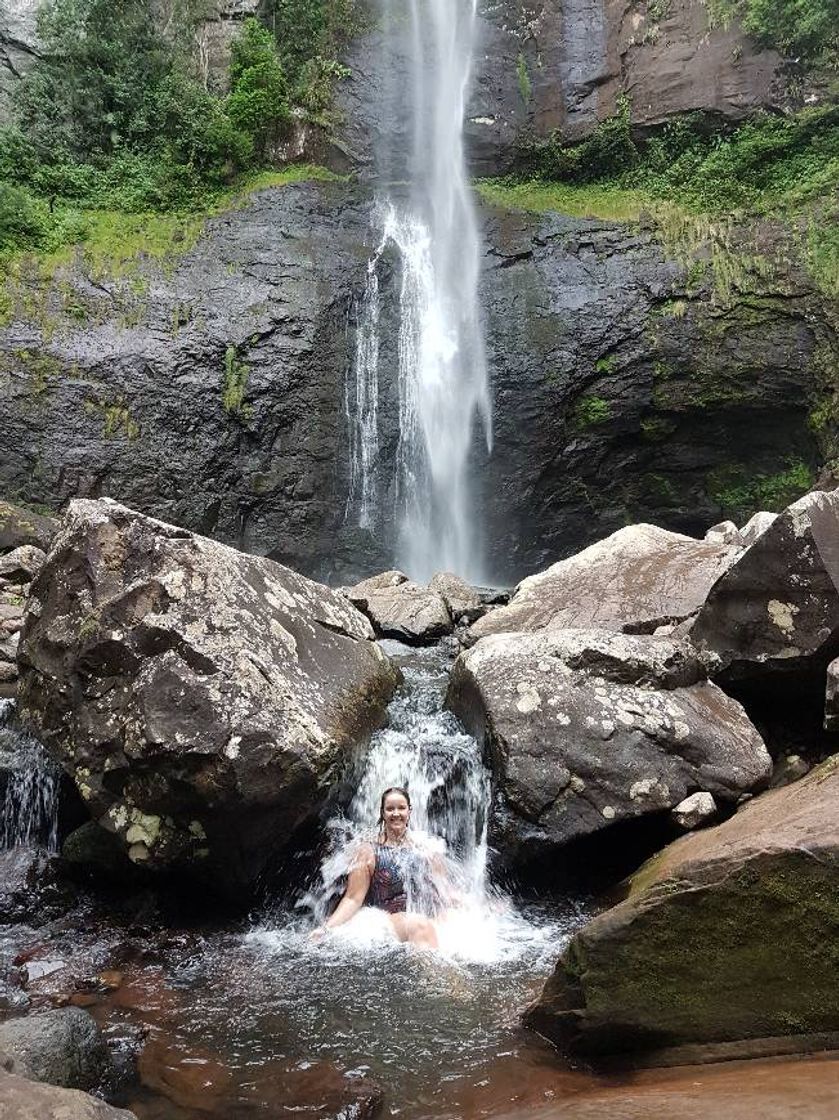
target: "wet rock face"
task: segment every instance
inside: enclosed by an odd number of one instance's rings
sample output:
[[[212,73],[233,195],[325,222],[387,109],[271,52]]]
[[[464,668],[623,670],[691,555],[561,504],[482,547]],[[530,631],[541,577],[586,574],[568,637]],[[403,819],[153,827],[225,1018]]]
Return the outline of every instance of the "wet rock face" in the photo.
[[[836,757],[797,783],[754,799],[725,824],[680,839],[637,872],[627,900],[596,918],[575,935],[539,999],[526,1016],[529,1025],[568,1048],[589,1051],[632,1049],[838,1031],[839,1013],[835,997],[838,973],[836,884],[839,871],[839,817],[836,812],[839,774]]]
[[[519,585],[510,603],[479,619],[469,630],[470,641],[492,633],[591,627],[649,633],[662,625],[679,622],[695,612],[703,603],[712,585],[732,564],[741,550],[724,543],[699,541],[649,525],[634,525],[621,530],[578,554],[528,578]]]
[[[577,838],[594,834],[614,824],[676,807],[689,793],[706,790],[722,801],[736,801],[742,792],[767,784],[772,769],[769,754],[741,707],[706,679],[706,670],[690,646],[665,639],[588,630],[490,635],[460,657],[454,666],[447,704],[490,753],[497,784],[491,840],[508,864],[527,864]]]
[[[603,222],[487,210],[485,226],[487,253],[483,294],[494,395],[494,446],[491,458],[478,469],[480,502],[487,511],[488,570],[499,583],[517,580],[632,522],[646,521],[699,538],[720,518],[719,478],[734,470],[740,477],[775,476],[788,469],[790,438],[803,462],[814,466],[820,458],[804,403],[812,387],[817,334],[807,320],[819,301],[806,275],[794,264],[784,277],[779,273],[764,287],[767,313],[748,311],[746,297],[731,292],[727,310],[719,315],[708,276],[698,292],[690,287],[687,270],[665,252],[653,228],[635,230]],[[768,258],[784,238],[779,228],[767,226],[754,234]]]
[[[370,534],[343,522],[349,483],[349,443],[344,412],[344,380],[353,349],[347,320],[363,288],[373,235],[368,226],[368,204],[340,184],[308,185],[261,193],[246,206],[209,222],[206,234],[170,275],[140,266],[131,283],[73,273],[74,299],[89,318],[81,327],[64,318],[52,295],[44,291],[44,316],[59,329],[49,345],[42,341],[42,325],[18,319],[0,335],[0,367],[12,376],[0,410],[7,451],[0,464],[0,493],[20,493],[59,506],[69,498],[106,494],[160,518],[214,536],[245,550],[268,554],[310,574],[340,571],[348,556],[361,575],[361,555],[371,567],[380,547]],[[381,406],[385,419],[398,408],[391,389],[383,390]],[[27,358],[38,353],[45,375],[36,383]],[[391,557],[384,554],[376,567],[385,568]],[[384,458],[393,455],[386,437]]]
[[[472,89],[464,128],[470,164],[478,174],[501,174],[517,160],[523,138],[545,137],[558,128],[569,141],[584,139],[603,119],[616,114],[621,96],[630,95],[632,123],[642,129],[656,126],[686,112],[705,112],[722,121],[739,122],[757,109],[779,107],[786,97],[782,61],[775,52],[759,50],[737,27],[709,29],[707,8],[690,0],[675,0],[656,11],[628,0],[606,5],[597,0],[549,0],[544,3],[490,0],[480,5]],[[375,167],[377,152],[406,149],[403,139],[410,126],[410,61],[405,43],[398,43],[392,62],[379,23],[350,46],[346,60],[352,75],[339,86],[337,97],[345,121],[338,134],[340,147],[360,166]]]
[[[351,483],[346,377],[353,368],[358,303],[365,290],[368,260],[381,235],[371,227],[370,198],[347,184],[301,184],[260,192],[239,209],[210,220],[196,246],[164,272],[148,261],[129,277],[89,276],[79,261],[50,288],[26,287],[16,320],[0,332],[0,373],[8,373],[8,391],[0,399],[0,427],[8,434],[0,466],[0,491],[59,506],[70,497],[106,494],[142,511],[336,583],[349,583],[395,563],[394,477],[399,435],[398,306],[401,277],[397,259],[386,252],[381,268],[379,447],[373,526],[362,529],[347,511]],[[735,291],[725,308],[713,305],[708,277],[688,290],[686,267],[667,255],[655,229],[486,209],[483,300],[494,401],[493,455],[476,446],[473,490],[487,545],[487,579],[506,586],[637,520],[700,537],[721,516],[713,479],[733,464],[748,477],[788,471],[789,448],[814,465],[820,456],[808,419],[819,321],[818,304],[805,274],[794,264],[773,279],[749,278],[761,287],[760,303]],[[765,227],[759,251],[772,261],[791,254],[777,229]],[[89,316],[83,324],[62,309],[69,298]],[[25,310],[41,300],[37,317]]]
[[[39,47],[36,28],[38,10],[42,0],[13,0],[0,6],[0,124],[10,120],[11,96],[18,81],[34,63],[38,56]]]
[[[265,867],[285,849],[297,829],[315,818],[336,769],[381,721],[397,675],[372,639],[371,625],[343,597],[269,561],[252,557],[103,500],[73,502],[32,592],[20,645],[20,713],[71,774],[93,818],[116,836],[131,861],[152,870],[179,868],[236,898],[246,898]]]

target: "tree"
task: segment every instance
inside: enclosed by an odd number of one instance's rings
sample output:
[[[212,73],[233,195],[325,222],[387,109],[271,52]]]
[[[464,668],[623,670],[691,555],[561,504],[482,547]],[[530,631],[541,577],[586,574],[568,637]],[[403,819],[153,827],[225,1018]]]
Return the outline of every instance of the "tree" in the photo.
[[[279,136],[289,121],[288,86],[273,36],[255,19],[245,20],[241,33],[233,40],[230,67],[231,91],[227,100],[227,111],[234,127],[252,137],[255,150],[262,155]]]

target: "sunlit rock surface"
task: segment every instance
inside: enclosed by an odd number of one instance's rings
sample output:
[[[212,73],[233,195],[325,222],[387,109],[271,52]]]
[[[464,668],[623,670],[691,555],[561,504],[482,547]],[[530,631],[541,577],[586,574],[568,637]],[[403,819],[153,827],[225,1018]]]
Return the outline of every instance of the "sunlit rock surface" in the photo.
[[[429,644],[452,632],[453,622],[446,601],[441,591],[409,580],[402,572],[390,571],[371,578],[343,591],[347,598],[369,618],[377,635],[395,639],[411,644]]]
[[[72,502],[32,593],[20,645],[21,715],[71,774],[94,819],[117,836],[131,861],[152,869],[179,867],[234,895],[247,894],[267,865],[284,850],[296,829],[314,819],[338,767],[381,721],[397,673],[372,640],[372,626],[340,595],[266,559],[247,556],[212,541],[143,516],[108,500]]]
[[[697,540],[650,525],[640,524],[622,529],[578,554],[520,582],[509,605],[483,616],[468,631],[471,641],[492,633],[598,627],[623,631],[651,632],[659,625],[681,621],[699,608],[715,581],[725,572],[739,554],[738,548],[723,542]]]
[[[66,1089],[37,1083],[18,1075],[4,1072],[0,1068],[0,1115],[11,1120],[137,1120],[135,1113],[109,1106],[101,1100],[81,1091]]]
[[[768,783],[772,765],[762,740],[739,704],[706,679],[706,669],[690,646],[664,639],[591,630],[568,630],[528,634],[514,633],[488,636],[456,660],[447,702],[471,732],[484,743],[493,760],[497,789],[491,841],[509,863],[528,863],[579,837],[594,834],[618,822],[673,808],[692,792],[707,791],[723,801],[736,801],[742,792]]]
[[[691,630],[691,639],[722,658],[729,677],[735,680],[764,677],[769,673],[813,672],[823,681],[826,664],[835,655],[839,638],[839,491],[814,491],[788,507],[765,529],[711,590]]]
[[[653,859],[634,876],[628,899],[597,917],[575,935],[540,998],[527,1014],[528,1024],[566,1047],[585,1050],[620,1050],[839,1031],[839,976],[837,883],[839,879],[839,758],[834,757],[801,781],[753,800],[723,825],[681,838]]]

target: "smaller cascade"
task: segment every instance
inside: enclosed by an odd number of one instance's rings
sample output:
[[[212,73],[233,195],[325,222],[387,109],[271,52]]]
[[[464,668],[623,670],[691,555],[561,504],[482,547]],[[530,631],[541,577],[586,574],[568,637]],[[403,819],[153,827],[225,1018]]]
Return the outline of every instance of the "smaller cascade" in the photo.
[[[6,770],[5,792],[0,805],[0,850],[18,847],[42,848],[51,853],[58,852],[58,814],[61,771],[47,755],[41,744],[29,734],[16,727],[14,721],[15,706],[13,701],[0,702],[0,770]]]
[[[328,854],[321,865],[319,879],[298,905],[320,922],[328,916],[343,888],[360,845],[376,841],[380,798],[386,787],[407,787],[411,800],[410,843],[428,857],[431,875],[418,884],[407,883],[408,910],[437,914],[441,952],[471,961],[498,961],[521,952],[533,933],[504,896],[487,883],[487,831],[491,781],[476,740],[465,732],[454,715],[442,708],[448,666],[439,649],[410,650],[394,642],[382,642],[384,649],[396,658],[403,671],[405,684],[390,705],[388,726],[373,737],[358,778],[357,790],[346,814],[329,822]],[[382,922],[382,912],[366,908],[335,932],[340,942],[362,946],[394,936],[390,924]],[[414,890],[428,891],[432,897],[416,897]]]

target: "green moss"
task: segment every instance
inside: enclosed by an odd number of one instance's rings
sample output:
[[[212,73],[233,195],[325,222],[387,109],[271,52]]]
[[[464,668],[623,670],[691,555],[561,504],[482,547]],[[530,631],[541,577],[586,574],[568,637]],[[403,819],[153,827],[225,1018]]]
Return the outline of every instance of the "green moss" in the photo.
[[[108,439],[123,438],[131,442],[137,439],[140,434],[140,427],[133,419],[127,405],[122,401],[110,402],[106,400],[89,398],[85,402],[84,407],[87,414],[91,416],[97,415],[101,417],[103,438]]]
[[[587,217],[618,221],[638,221],[646,200],[640,192],[620,189],[616,187],[552,182],[539,180],[517,181],[506,179],[481,179],[474,184],[478,194],[486,204],[503,209],[541,213],[554,212],[581,218]]]
[[[633,880],[630,902],[603,916],[574,938],[562,962],[572,989],[581,994],[592,1044],[655,1046],[839,1029],[839,1017],[834,996],[839,977],[839,902],[835,889],[835,867],[802,851],[756,857],[711,886],[658,878],[657,860],[650,861]],[[631,921],[619,920],[626,907],[633,907]],[[597,1024],[608,1024],[597,1038]]]
[[[516,67],[518,86],[521,98],[525,106],[529,105],[532,93],[532,89],[526,61],[525,57],[523,53],[519,53]]]
[[[706,476],[706,489],[712,500],[720,507],[723,515],[738,519],[760,510],[779,511],[811,489],[815,481],[812,468],[801,460],[790,459],[783,470],[771,475],[758,473],[744,464],[734,463],[716,468]]]
[[[599,374],[608,374],[613,370],[616,362],[616,359],[614,355],[607,355],[598,359],[595,363],[595,371]]]
[[[671,420],[661,417],[653,416],[642,418],[640,425],[642,436],[647,442],[664,442],[675,432],[677,425]]]
[[[249,374],[249,367],[239,360],[237,346],[230,344],[225,351],[223,376],[222,381],[222,406],[229,415],[245,420],[252,415],[252,408],[244,402]]]
[[[611,406],[609,402],[597,396],[589,395],[581,398],[575,405],[573,415],[573,423],[576,428],[582,429],[599,425],[608,421],[611,417]]]
[[[839,299],[839,212],[822,215],[809,223],[806,242],[805,263],[809,273],[821,292],[830,299]]]

